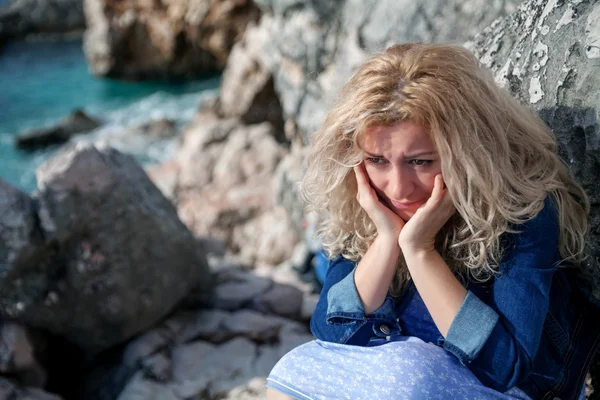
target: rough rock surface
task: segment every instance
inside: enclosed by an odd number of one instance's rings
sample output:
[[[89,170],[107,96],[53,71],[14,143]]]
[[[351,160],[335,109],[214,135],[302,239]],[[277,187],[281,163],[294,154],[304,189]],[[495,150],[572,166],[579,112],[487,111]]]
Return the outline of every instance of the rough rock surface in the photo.
[[[23,259],[31,257],[37,247],[42,244],[42,235],[37,225],[34,202],[28,195],[4,181],[0,179],[0,222],[0,279],[4,278],[10,271],[13,264],[18,263]]]
[[[92,71],[96,75],[125,79],[172,78],[191,77],[215,72],[223,68],[232,47],[241,37],[249,21],[257,22],[260,17],[260,11],[252,0],[182,0],[163,2],[136,0],[119,1],[105,0],[85,0],[85,11],[87,26],[84,43],[85,54]]]
[[[467,45],[494,73],[497,81],[523,102],[536,110],[556,134],[559,144],[559,151],[574,176],[581,182],[589,196],[592,208],[590,216],[589,243],[591,256],[587,265],[585,282],[596,299],[600,300],[600,221],[600,189],[597,178],[600,173],[600,61],[600,3],[593,1],[574,0],[561,2],[555,1],[530,0],[522,5],[515,13],[489,27]],[[593,387],[600,387],[600,360],[597,356],[592,369]],[[590,398],[600,398],[600,391],[596,391]]]
[[[260,44],[265,40],[260,36],[264,33],[254,25],[248,27],[243,38],[232,50],[229,63],[223,74],[221,87],[219,93],[219,105],[222,116],[226,118],[238,118],[247,124],[259,123],[265,121],[270,122],[279,134],[279,140],[283,141],[282,133],[284,128],[282,110],[274,85],[273,76],[262,63],[260,56]]]
[[[397,41],[446,41],[461,42],[473,36],[496,19],[514,10],[521,1],[515,0],[490,1],[480,0],[459,1],[428,0],[419,2],[388,0],[330,0],[317,2],[276,0],[259,0],[258,4],[263,10],[263,15],[257,29],[249,33],[252,37],[237,45],[234,51],[237,57],[231,58],[224,74],[221,97],[226,113],[230,116],[235,108],[229,106],[236,93],[244,93],[244,100],[248,97],[248,90],[257,94],[270,92],[272,83],[281,106],[288,137],[298,133],[305,138],[320,125],[328,108],[328,103],[337,92],[354,67],[363,61],[369,53],[380,50]],[[240,77],[252,77],[250,86]],[[237,77],[234,83],[227,80],[229,75]]]
[[[18,135],[16,139],[16,144],[18,148],[25,150],[33,150],[53,145],[65,143],[74,135],[91,131],[99,127],[101,123],[80,110],[74,110],[73,112],[61,120],[54,126],[48,128],[34,129]]]
[[[0,198],[14,199],[3,204],[7,211],[1,215],[0,236],[8,238],[8,251],[1,253],[3,272],[0,282],[0,312],[30,326],[41,328],[64,337],[89,352],[101,351],[123,341],[154,324],[168,313],[193,289],[208,296],[212,285],[204,252],[198,242],[179,220],[175,209],[151,182],[142,169],[132,158],[111,150],[82,145],[67,149],[37,171],[39,191],[36,196],[37,213],[23,215],[32,208],[26,199],[9,188]],[[44,238],[42,243],[26,240],[32,230]],[[15,226],[18,221],[25,221],[20,232]]]
[[[590,220],[591,245],[593,257],[600,258],[600,215],[597,208],[600,204],[600,188],[597,183],[600,166],[598,162],[600,155],[600,73],[600,2],[575,0],[562,2],[552,1],[529,1],[507,18],[491,26],[479,35],[468,45],[486,66],[494,72],[496,80],[524,103],[539,112],[557,136],[560,153],[572,172],[584,186],[590,198],[593,210]]]
[[[84,381],[82,397],[90,400],[179,399],[199,398],[216,399],[265,399],[265,378],[277,361],[286,353],[295,347],[314,338],[308,331],[307,320],[300,312],[300,304],[315,297],[292,286],[276,283],[268,276],[260,278],[251,273],[238,270],[222,259],[218,268],[213,264],[213,271],[216,275],[215,300],[211,309],[191,309],[181,310],[130,341],[107,363],[98,366]],[[267,293],[296,293],[291,296],[282,297],[265,295]]]
[[[210,111],[204,111],[190,124],[182,135],[179,149],[169,166],[161,168],[162,173],[151,171],[150,175],[157,178],[157,185],[163,188],[177,206],[180,219],[199,237],[208,236],[225,240],[230,251],[235,254],[240,264],[249,265],[263,264],[276,265],[289,258],[298,239],[298,235],[292,226],[289,216],[282,207],[275,206],[274,200],[273,175],[278,164],[287,152],[286,147],[277,141],[275,131],[271,124],[265,123],[246,126],[237,119],[220,119]],[[161,177],[170,181],[161,183]]]
[[[20,39],[27,35],[36,34],[44,36],[50,35],[53,36],[77,31],[82,32],[85,27],[85,20],[83,10],[83,0],[13,0],[0,7],[0,42],[11,39]]]

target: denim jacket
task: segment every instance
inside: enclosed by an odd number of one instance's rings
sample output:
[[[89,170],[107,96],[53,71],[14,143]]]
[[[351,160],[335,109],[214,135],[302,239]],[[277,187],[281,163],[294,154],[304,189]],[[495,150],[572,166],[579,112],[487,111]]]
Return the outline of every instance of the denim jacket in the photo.
[[[575,269],[559,265],[558,237],[559,233],[556,212],[552,202],[547,198],[544,209],[533,219],[517,227],[520,233],[506,235],[504,258],[498,267],[499,274],[494,280],[483,283],[470,282],[467,286],[467,294],[445,337],[439,335],[436,344],[452,354],[473,372],[483,384],[503,393],[516,385],[533,399],[576,399],[584,383],[585,376],[592,359],[600,344],[599,310],[577,287]],[[355,262],[340,257],[331,261],[320,299],[311,320],[311,331],[319,340],[363,346],[374,340],[391,339],[395,335],[410,335],[411,327],[403,326],[400,316],[407,302],[404,296],[416,290],[412,284],[399,299],[388,294],[383,304],[371,314],[366,315],[354,283]]]

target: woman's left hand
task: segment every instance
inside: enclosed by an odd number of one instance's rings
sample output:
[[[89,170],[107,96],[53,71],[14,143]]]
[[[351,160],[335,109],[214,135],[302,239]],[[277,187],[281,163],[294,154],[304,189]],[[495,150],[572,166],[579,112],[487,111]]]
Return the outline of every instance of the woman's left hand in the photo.
[[[444,187],[443,176],[439,174],[435,176],[434,187],[430,197],[425,204],[421,206],[405,225],[401,231],[398,240],[399,245],[405,255],[409,252],[434,251],[436,235],[453,214],[456,211],[451,198]]]

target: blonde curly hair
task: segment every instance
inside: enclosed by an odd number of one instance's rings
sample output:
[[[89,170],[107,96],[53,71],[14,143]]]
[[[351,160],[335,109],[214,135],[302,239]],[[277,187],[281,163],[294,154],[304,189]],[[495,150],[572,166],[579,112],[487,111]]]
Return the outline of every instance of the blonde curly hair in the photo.
[[[455,274],[463,279],[488,280],[496,274],[503,252],[500,237],[506,232],[517,232],[516,226],[536,216],[543,209],[545,199],[549,194],[557,208],[560,225],[559,250],[564,261],[581,262],[584,256],[589,201],[582,187],[571,179],[566,166],[556,153],[557,144],[551,131],[537,115],[496,85],[490,72],[480,66],[476,58],[462,46],[412,43],[394,46],[374,55],[355,71],[343,88],[338,102],[329,112],[321,128],[311,138],[312,146],[308,159],[308,168],[301,184],[301,192],[309,211],[316,211],[322,217],[318,232],[324,248],[331,258],[341,254],[357,262],[364,254],[377,235],[375,226],[356,200],[357,183],[351,167],[362,162],[361,140],[367,128],[382,125],[389,126],[408,119],[427,129],[440,157],[443,177],[457,212],[437,235],[436,246]],[[398,294],[410,278],[401,256],[391,293]]]

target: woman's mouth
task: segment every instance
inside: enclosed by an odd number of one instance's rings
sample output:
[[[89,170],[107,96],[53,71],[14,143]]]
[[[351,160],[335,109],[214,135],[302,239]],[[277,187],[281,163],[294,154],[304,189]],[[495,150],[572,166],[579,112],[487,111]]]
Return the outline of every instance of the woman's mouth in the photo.
[[[390,199],[389,201],[392,206],[397,209],[405,209],[403,210],[409,209],[413,209],[421,205],[423,201],[407,202],[398,202]]]

